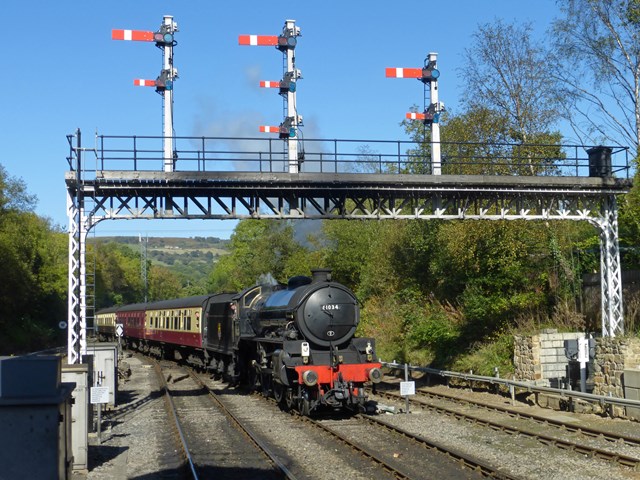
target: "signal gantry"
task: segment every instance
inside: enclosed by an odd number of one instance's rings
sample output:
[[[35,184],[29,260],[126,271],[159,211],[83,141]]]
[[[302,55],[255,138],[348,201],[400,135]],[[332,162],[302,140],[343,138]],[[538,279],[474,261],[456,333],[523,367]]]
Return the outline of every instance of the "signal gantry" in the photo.
[[[423,68],[386,68],[386,77],[395,78],[416,78],[422,82],[425,86],[424,99],[424,110],[422,113],[416,112],[410,112],[406,113],[406,118],[413,120],[422,120],[425,125],[430,125],[431,129],[431,151],[432,175],[441,175],[441,160],[439,123],[441,112],[444,112],[444,103],[439,101],[438,96],[438,80],[440,73],[437,67],[437,53],[430,52],[425,60]],[[427,106],[427,86],[429,86],[429,103]]]
[[[178,72],[173,63],[173,48],[178,44],[174,39],[174,34],[178,31],[178,27],[172,16],[165,15],[162,23],[157,31],[125,30],[112,29],[112,40],[119,40],[152,42],[163,51],[163,67],[156,80],[134,79],[134,86],[155,87],[156,91],[163,97],[163,162],[165,172],[174,172],[177,158],[174,147],[173,110],[173,83],[178,76]]]
[[[279,81],[260,81],[260,87],[278,89],[278,93],[283,97],[283,122],[278,126],[259,126],[259,131],[265,133],[278,133],[280,138],[284,140],[287,145],[289,168],[289,173],[298,173],[304,157],[304,151],[298,151],[298,138],[300,134],[299,127],[303,125],[302,116],[297,114],[296,93],[297,80],[302,79],[301,72],[295,66],[295,57],[294,53],[297,42],[297,37],[301,35],[300,28],[295,25],[295,20],[286,20],[282,33],[278,35],[239,35],[239,45],[254,46],[274,46],[284,54],[283,78]]]

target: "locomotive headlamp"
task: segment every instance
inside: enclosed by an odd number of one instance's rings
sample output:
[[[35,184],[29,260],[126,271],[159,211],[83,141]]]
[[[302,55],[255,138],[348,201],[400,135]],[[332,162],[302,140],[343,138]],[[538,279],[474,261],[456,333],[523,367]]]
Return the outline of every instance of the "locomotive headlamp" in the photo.
[[[380,369],[376,367],[369,370],[368,375],[371,382],[376,383],[380,383],[382,379],[382,373]]]
[[[303,372],[302,377],[305,384],[306,385],[310,387],[316,385],[318,380],[318,376],[316,372],[312,370],[307,370]]]

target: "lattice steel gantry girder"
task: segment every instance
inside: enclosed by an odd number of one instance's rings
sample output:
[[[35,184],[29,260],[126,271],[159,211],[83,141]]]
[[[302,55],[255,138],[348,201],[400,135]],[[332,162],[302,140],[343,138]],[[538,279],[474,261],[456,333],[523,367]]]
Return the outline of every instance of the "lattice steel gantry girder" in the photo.
[[[258,218],[285,219],[398,219],[554,220],[587,221],[599,228],[601,240],[602,310],[603,335],[613,336],[623,334],[622,290],[618,238],[616,196],[629,190],[630,182],[613,178],[571,177],[455,176],[364,174],[307,174],[232,172],[178,172],[110,171],[98,172],[93,179],[83,180],[73,171],[69,171],[66,178],[69,202],[69,357],[72,364],[86,345],[84,255],[87,232],[98,222],[109,219],[235,219]]]

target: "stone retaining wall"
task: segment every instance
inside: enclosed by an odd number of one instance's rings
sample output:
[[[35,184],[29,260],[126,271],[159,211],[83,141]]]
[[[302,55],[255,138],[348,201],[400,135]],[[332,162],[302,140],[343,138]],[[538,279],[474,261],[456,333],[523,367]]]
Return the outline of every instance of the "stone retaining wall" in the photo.
[[[625,369],[636,370],[640,368],[640,338],[634,338],[614,337],[616,338],[604,337],[597,339],[596,346],[596,356],[594,362],[594,394],[603,395],[610,395],[621,398],[625,398],[624,391],[624,378],[623,374]]]
[[[560,333],[552,329],[546,329],[536,336],[514,336],[514,354],[515,376],[517,380],[534,382],[536,385],[557,387],[558,380],[566,376],[568,362],[564,350],[564,341],[583,337],[584,333]],[[623,398],[640,396],[640,389],[632,385],[625,385],[625,371],[630,380],[640,375],[640,338],[605,337],[596,339],[595,357],[592,363],[594,388],[592,394]],[[613,407],[613,416],[640,418],[640,409],[630,409],[625,413],[624,407]],[[587,404],[581,408],[578,401],[575,408],[585,412],[596,413],[595,405]]]
[[[514,336],[514,360],[516,380],[533,381],[542,386],[557,386],[561,378],[566,377],[566,368],[568,364],[568,360],[565,354],[564,345],[564,340],[574,340],[585,336],[582,332],[558,333],[556,329],[545,329],[540,334],[531,336]]]

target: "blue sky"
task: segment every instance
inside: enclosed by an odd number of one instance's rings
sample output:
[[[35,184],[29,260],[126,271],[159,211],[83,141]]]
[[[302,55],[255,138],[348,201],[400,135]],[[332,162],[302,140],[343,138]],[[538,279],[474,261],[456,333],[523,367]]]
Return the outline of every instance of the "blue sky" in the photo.
[[[239,47],[238,34],[279,35],[286,19],[295,19],[302,32],[296,51],[296,62],[304,77],[298,84],[298,109],[304,118],[305,138],[372,139],[406,139],[399,124],[410,105],[423,103],[422,84],[412,79],[385,79],[385,67],[421,67],[428,52],[438,52],[440,98],[452,112],[457,110],[460,87],[458,72],[464,51],[478,25],[501,18],[507,21],[531,22],[541,40],[558,11],[554,0],[454,0],[450,2],[405,1],[377,1],[269,2],[261,1],[219,2],[203,1],[175,2],[139,0],[101,2],[36,0],[9,3],[3,7],[4,25],[3,71],[0,80],[2,103],[0,119],[0,162],[10,175],[24,180],[30,193],[38,195],[37,213],[52,219],[55,224],[67,226],[64,174],[67,169],[68,146],[65,136],[81,128],[85,145],[91,144],[95,132],[106,135],[162,135],[161,98],[152,88],[133,87],[133,78],[156,78],[162,66],[162,54],[152,43],[111,41],[111,29],[157,30],[164,15],[173,15],[180,29],[174,55],[180,78],[176,81],[174,127],[178,136],[202,135],[259,136],[258,125],[279,125],[283,104],[276,92],[258,88],[258,80],[279,80],[282,72],[282,55],[272,47]],[[235,221],[155,221],[140,222],[108,221],[97,225],[97,235],[202,236],[229,237]]]

